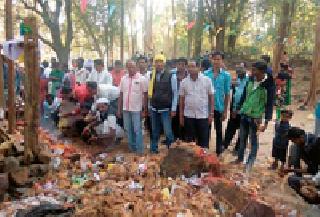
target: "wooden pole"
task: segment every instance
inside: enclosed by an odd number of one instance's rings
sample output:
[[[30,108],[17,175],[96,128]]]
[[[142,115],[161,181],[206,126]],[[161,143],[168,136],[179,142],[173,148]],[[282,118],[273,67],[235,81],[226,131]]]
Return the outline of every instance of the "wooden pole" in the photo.
[[[10,60],[8,62],[8,115],[8,133],[10,134],[14,133],[14,132],[16,128],[16,118],[15,97],[15,76],[14,61]],[[13,38],[13,32],[12,11],[12,0],[6,0],[5,11],[6,9],[6,40],[14,39]]]
[[[31,29],[31,33],[26,34],[24,37],[24,53],[25,59],[24,61],[25,67],[25,127],[24,142],[25,140],[25,151],[24,155],[25,159],[25,163],[28,164],[38,156],[40,152],[40,148],[38,144],[38,130],[39,126],[40,106],[40,68],[39,64],[40,62],[40,58],[38,40],[38,33],[37,22],[36,17],[27,17],[24,21],[25,25]]]
[[[3,63],[3,57],[0,53],[0,109],[5,109],[5,105],[4,90],[4,81],[3,77],[4,79]]]

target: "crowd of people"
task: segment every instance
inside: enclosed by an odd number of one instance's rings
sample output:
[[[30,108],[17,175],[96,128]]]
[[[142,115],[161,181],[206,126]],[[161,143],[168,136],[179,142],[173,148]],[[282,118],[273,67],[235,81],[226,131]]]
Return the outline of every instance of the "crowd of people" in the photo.
[[[229,73],[224,61],[224,53],[216,51],[207,54],[201,60],[181,58],[168,61],[162,53],[151,58],[140,55],[127,61],[124,68],[122,61],[116,60],[112,68],[104,68],[104,60],[98,59],[92,61],[81,58],[73,59],[71,67],[60,64],[53,58],[50,65],[46,60],[41,65],[41,127],[51,130],[57,128],[66,136],[75,136],[79,137],[89,144],[109,145],[116,144],[126,135],[129,149],[140,156],[148,151],[143,135],[150,134],[149,152],[155,154],[159,153],[158,142],[164,143],[168,149],[176,141],[194,142],[203,148],[208,149],[213,125],[216,136],[215,144],[217,156],[221,156],[230,146],[238,130],[238,136],[233,152],[237,159],[232,163],[237,164],[245,163],[245,171],[251,171],[255,161],[259,147],[258,135],[266,130],[273,116],[274,107],[276,107],[276,117],[275,134],[273,140],[272,155],[274,162],[269,169],[278,169],[278,162],[281,162],[281,173],[296,171],[295,175],[289,178],[289,184],[300,193],[302,171],[313,175],[317,173],[320,162],[320,141],[316,135],[306,134],[304,130],[290,126],[290,120],[294,113],[286,107],[291,104],[291,80],[293,71],[289,66],[286,52],[281,61],[280,71],[274,79],[270,65],[270,57],[264,54],[260,60],[250,64],[241,61],[234,67],[236,74]],[[290,139],[295,144],[290,152],[289,162],[287,159]],[[300,158],[304,160],[308,170],[301,170]],[[250,153],[245,161],[245,153],[250,143]],[[223,132],[223,121],[227,121],[225,132]],[[165,140],[159,141],[163,133]],[[296,169],[285,169],[291,166]]]

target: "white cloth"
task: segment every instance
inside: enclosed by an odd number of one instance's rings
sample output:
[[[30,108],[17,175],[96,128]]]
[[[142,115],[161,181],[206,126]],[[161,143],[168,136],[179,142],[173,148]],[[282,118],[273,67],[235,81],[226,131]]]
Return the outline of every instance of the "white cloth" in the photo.
[[[213,95],[214,91],[213,86],[211,80],[207,77],[201,74],[199,74],[197,79],[194,82],[189,76],[182,80],[180,87],[180,91],[179,95],[185,97],[184,110],[184,116],[189,118],[193,118],[200,119],[208,118],[209,113],[208,108],[209,110],[209,104],[208,95]]]
[[[106,71],[99,72],[99,73],[95,70],[93,70],[89,75],[87,81],[91,82],[95,82],[98,84],[96,85],[103,84],[108,84],[112,85],[112,77],[110,73]]]
[[[24,50],[23,46],[20,46],[21,43],[24,43],[23,39],[12,39],[14,40],[5,41],[3,44],[3,52],[5,56],[11,60],[17,60]]]
[[[52,70],[50,67],[48,67],[44,69],[44,74],[45,78],[49,78],[50,74]]]
[[[75,70],[75,74],[76,82],[82,84],[86,82],[88,74],[89,74],[88,70],[87,70],[84,68],[80,69],[79,71],[79,69]]]
[[[116,117],[113,115],[109,115],[108,118],[101,123],[95,128],[97,135],[101,135],[110,133],[111,129],[116,130]]]
[[[109,84],[99,84],[98,87],[97,96],[100,98],[106,98],[110,101],[116,100],[120,95],[120,88]]]
[[[96,104],[102,103],[109,104],[109,100],[106,98],[99,98],[96,102]]]

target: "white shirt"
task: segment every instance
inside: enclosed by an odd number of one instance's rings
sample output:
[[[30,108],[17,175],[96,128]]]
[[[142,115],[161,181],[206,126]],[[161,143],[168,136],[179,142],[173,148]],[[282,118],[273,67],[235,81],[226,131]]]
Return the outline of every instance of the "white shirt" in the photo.
[[[100,84],[111,84],[112,86],[112,77],[110,73],[106,71],[99,72],[99,73],[95,70],[93,70],[89,75],[87,81],[90,82],[97,82],[98,86]]]
[[[207,77],[199,73],[197,78],[194,82],[189,76],[182,80],[180,87],[179,95],[185,97],[184,110],[184,116],[190,118],[203,119],[208,118],[209,114],[208,110],[209,108],[209,104],[208,95],[213,95],[214,91],[213,86],[211,80]]]
[[[116,117],[113,115],[109,115],[108,118],[101,123],[97,126],[95,128],[97,135],[109,134],[111,130],[111,129],[116,130]]]
[[[79,69],[75,70],[75,74],[76,82],[82,84],[86,82],[88,74],[89,74],[88,70],[87,70],[84,68],[80,69],[79,71]]]

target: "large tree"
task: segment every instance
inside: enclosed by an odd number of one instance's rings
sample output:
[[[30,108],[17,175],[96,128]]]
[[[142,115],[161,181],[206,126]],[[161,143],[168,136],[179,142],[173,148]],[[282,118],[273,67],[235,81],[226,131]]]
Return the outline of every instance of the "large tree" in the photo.
[[[313,53],[312,72],[312,77],[311,81],[309,94],[307,100],[307,104],[311,106],[315,106],[317,98],[317,90],[319,90],[320,80],[320,16],[317,17],[317,22],[315,30],[315,44]]]
[[[73,32],[72,9],[72,0],[64,0],[66,1],[59,0],[55,0],[54,3],[55,7],[51,8],[50,6],[52,2],[39,0],[35,0],[36,5],[28,3],[31,1],[24,0],[20,0],[24,5],[26,9],[31,10],[41,17],[42,20],[49,30],[50,34],[50,38],[45,37],[44,34],[40,34],[39,37],[42,42],[52,48],[55,52],[59,61],[63,64],[67,64],[69,59],[70,55],[71,46],[73,38]],[[61,24],[60,24],[62,13],[64,13],[65,21]]]

